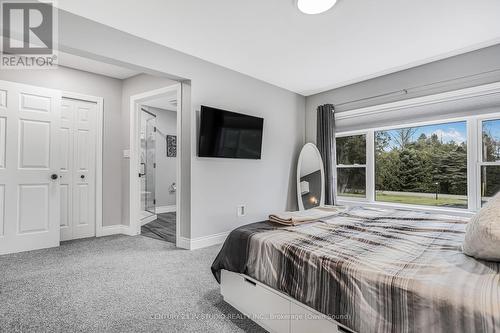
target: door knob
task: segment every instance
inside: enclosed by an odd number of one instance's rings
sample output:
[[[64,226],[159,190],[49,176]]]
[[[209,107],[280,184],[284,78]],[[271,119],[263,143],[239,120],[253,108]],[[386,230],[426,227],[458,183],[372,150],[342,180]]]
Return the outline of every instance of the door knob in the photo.
[[[50,178],[53,180],[56,180],[60,177],[56,174],[52,174]]]
[[[80,177],[81,179],[85,179],[85,175],[81,175]]]

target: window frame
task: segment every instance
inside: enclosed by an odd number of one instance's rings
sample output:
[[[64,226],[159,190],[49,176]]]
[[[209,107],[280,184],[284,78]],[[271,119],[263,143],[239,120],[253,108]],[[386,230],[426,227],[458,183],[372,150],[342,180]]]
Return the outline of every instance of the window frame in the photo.
[[[369,137],[363,132],[359,132],[361,133],[341,135],[336,135],[336,139],[346,137],[356,136],[360,136],[365,135],[365,149],[366,155],[365,164],[340,164],[336,163],[335,169],[336,175],[338,175],[338,169],[341,168],[347,169],[348,168],[365,168],[365,197],[355,197],[336,195],[340,198],[345,198],[346,200],[361,201],[366,201],[368,197],[368,178],[369,180],[368,171],[368,146]],[[335,181],[336,190],[337,194],[338,184],[337,183],[338,177],[336,177],[336,183]],[[337,157],[335,162],[338,162]]]
[[[475,171],[477,180],[476,197],[476,208],[479,209],[482,207],[481,181],[481,170],[483,166],[500,166],[500,161],[490,162],[484,161],[483,150],[483,123],[487,121],[497,120],[500,121],[500,114],[494,113],[496,114],[488,114],[480,116],[477,116],[477,121],[476,125],[477,133],[477,138],[478,142],[477,147],[477,153],[476,157],[477,161],[477,167]]]
[[[469,116],[442,118],[434,120],[415,122],[378,127],[372,127],[364,129],[349,131],[341,131],[336,134],[336,138],[357,135],[366,135],[366,198],[354,198],[337,195],[338,204],[343,205],[350,205],[362,203],[367,206],[387,208],[404,208],[435,213],[442,213],[454,215],[470,217],[481,208],[481,166],[496,165],[500,166],[500,161],[494,162],[483,162],[482,157],[482,125],[484,121],[493,120],[500,120],[500,112]],[[399,129],[404,128],[443,124],[456,122],[465,122],[467,135],[467,186],[468,208],[448,208],[408,204],[391,203],[378,201],[375,200],[375,132],[380,131]]]

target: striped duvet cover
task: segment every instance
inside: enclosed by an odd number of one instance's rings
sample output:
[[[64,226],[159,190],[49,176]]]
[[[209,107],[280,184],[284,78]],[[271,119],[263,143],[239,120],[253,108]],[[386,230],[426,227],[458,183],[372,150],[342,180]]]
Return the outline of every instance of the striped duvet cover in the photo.
[[[320,221],[294,227],[283,227],[267,222],[256,223],[238,228],[230,234],[211,269],[220,282],[220,270],[224,269],[245,274],[331,317],[357,332],[500,332],[500,263],[480,261],[462,254],[461,247],[468,219],[404,210],[373,209],[357,207]]]

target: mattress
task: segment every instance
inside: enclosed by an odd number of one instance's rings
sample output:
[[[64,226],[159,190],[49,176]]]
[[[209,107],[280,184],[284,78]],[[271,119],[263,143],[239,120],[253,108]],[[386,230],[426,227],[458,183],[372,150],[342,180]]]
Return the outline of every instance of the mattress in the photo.
[[[397,210],[354,207],[344,212],[316,222],[293,227],[280,226],[267,221],[246,225],[231,232],[212,266],[213,275],[220,283],[220,273],[222,269],[245,274],[267,285],[332,318],[356,332],[500,332],[500,263],[476,260],[463,254],[461,248],[468,219],[406,210]]]

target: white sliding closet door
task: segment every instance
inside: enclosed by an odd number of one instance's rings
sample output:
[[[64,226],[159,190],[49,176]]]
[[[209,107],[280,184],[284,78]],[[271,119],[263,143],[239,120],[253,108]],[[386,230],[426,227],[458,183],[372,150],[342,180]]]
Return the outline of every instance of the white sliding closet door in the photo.
[[[60,198],[58,172],[60,167],[59,139],[61,95],[58,91],[4,81],[0,81],[0,254],[58,246],[60,237],[59,229],[60,217]]]
[[[95,209],[96,189],[95,185],[96,159],[96,141],[97,103],[63,98],[61,106],[61,124],[60,128],[62,164],[60,169],[61,181],[61,241],[95,236]]]

